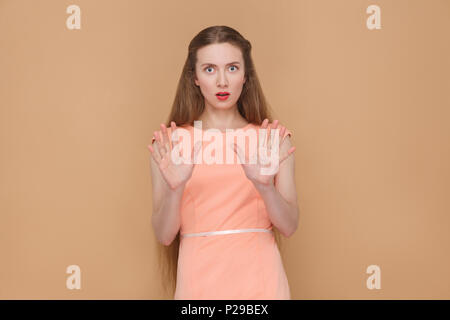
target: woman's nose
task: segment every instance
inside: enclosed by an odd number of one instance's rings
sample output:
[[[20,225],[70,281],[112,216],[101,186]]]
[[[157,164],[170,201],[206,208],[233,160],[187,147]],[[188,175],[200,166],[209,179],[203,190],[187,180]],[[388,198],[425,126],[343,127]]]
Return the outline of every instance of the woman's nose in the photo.
[[[217,85],[220,86],[224,86],[228,84],[227,78],[226,77],[225,72],[218,72],[217,81]]]

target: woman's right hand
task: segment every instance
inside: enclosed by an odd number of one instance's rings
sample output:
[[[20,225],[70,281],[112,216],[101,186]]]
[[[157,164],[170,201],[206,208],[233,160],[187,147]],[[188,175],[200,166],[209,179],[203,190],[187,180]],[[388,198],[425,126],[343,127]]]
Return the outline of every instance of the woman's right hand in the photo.
[[[154,136],[156,143],[155,149],[151,144],[148,147],[153,158],[156,162],[164,179],[170,188],[174,190],[183,185],[189,180],[192,175],[194,165],[194,157],[200,149],[201,141],[198,141],[191,150],[191,159],[190,163],[184,163],[184,161],[179,164],[175,164],[172,159],[172,151],[179,142],[176,130],[177,128],[176,124],[172,120],[171,125],[172,133],[175,132],[176,141],[172,141],[172,147],[170,146],[169,141],[170,137],[167,129],[165,125],[161,123],[162,141],[157,131],[154,132]],[[183,151],[181,147],[179,157],[183,157]]]

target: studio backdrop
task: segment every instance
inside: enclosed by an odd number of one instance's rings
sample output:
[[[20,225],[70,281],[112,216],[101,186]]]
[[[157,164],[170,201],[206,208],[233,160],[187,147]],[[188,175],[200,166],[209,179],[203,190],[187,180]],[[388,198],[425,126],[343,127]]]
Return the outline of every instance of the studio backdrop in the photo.
[[[295,176],[300,214],[299,226],[293,235],[283,239],[281,251],[293,299],[450,299],[450,97],[450,0],[341,0],[313,0],[149,1],[101,0],[49,1],[0,0],[0,299],[172,299],[165,295],[158,268],[157,242],[152,227],[152,192],[149,145],[154,131],[167,120],[190,40],[207,26],[224,25],[238,30],[252,45],[252,55],[261,85],[275,117],[291,131],[295,154]],[[75,275],[80,287],[72,286]]]

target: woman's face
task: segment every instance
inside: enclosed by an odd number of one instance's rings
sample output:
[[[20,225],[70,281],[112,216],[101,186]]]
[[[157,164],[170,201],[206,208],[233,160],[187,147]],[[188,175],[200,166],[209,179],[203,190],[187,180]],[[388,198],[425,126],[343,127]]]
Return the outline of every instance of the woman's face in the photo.
[[[197,51],[196,76],[195,83],[200,89],[205,99],[205,103],[211,107],[222,109],[228,109],[236,105],[245,82],[245,73],[243,57],[240,49],[228,43],[222,43],[218,44],[213,44],[203,47]],[[220,92],[225,92],[229,93],[226,99],[216,96]]]

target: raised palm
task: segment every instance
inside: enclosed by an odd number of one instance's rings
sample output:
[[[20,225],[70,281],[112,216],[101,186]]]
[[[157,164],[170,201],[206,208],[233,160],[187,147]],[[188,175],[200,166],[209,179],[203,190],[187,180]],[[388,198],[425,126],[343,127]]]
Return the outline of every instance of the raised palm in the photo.
[[[195,165],[193,160],[195,155],[197,154],[200,148],[200,142],[197,142],[191,150],[191,161],[181,161],[178,164],[173,161],[172,156],[172,151],[179,143],[176,124],[172,120],[171,125],[172,132],[175,132],[175,141],[172,141],[172,147],[169,142],[169,134],[165,125],[161,123],[162,140],[156,132],[154,134],[156,145],[154,149],[151,144],[148,146],[151,152],[152,156],[156,162],[164,179],[171,189],[175,189],[184,184],[190,179]],[[183,149],[180,148],[179,158],[183,157]]]
[[[295,151],[295,147],[290,148],[286,153],[280,155],[281,146],[283,142],[283,138],[286,131],[286,127],[280,127],[277,119],[274,121],[271,126],[268,125],[269,121],[266,118],[260,126],[264,133],[262,140],[259,140],[258,147],[258,151],[254,150],[253,151],[249,158],[244,160],[244,153],[240,147],[234,143],[233,146],[234,150],[237,154],[241,162],[242,167],[248,179],[257,185],[261,185],[266,186],[274,183],[274,177],[278,171],[279,165],[291,155]],[[279,129],[279,138],[277,143],[275,139],[275,129]],[[267,155],[267,159],[264,164],[261,158],[262,154]],[[277,149],[275,143],[279,144]],[[274,159],[275,163],[271,163]]]

